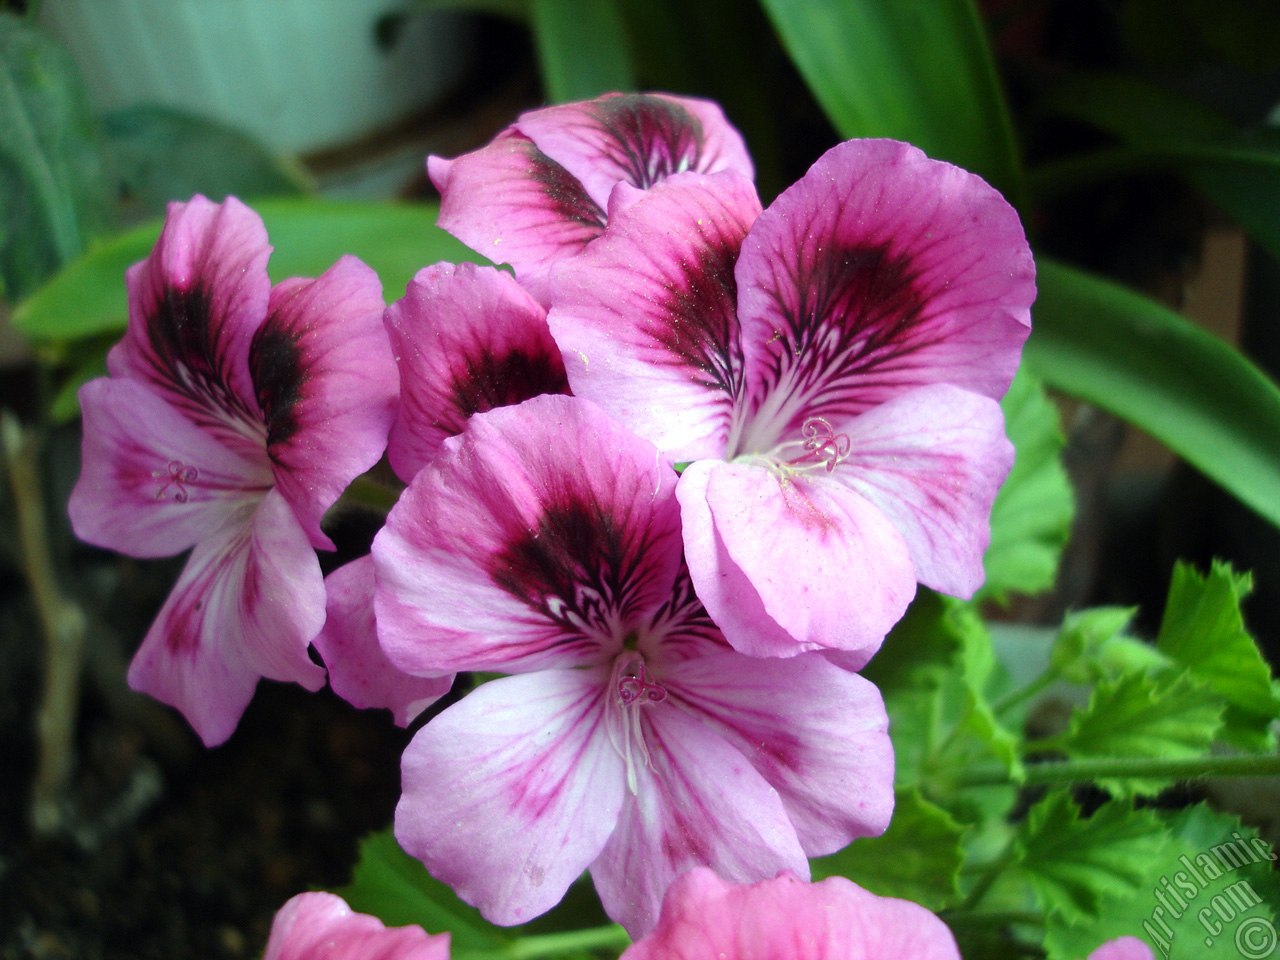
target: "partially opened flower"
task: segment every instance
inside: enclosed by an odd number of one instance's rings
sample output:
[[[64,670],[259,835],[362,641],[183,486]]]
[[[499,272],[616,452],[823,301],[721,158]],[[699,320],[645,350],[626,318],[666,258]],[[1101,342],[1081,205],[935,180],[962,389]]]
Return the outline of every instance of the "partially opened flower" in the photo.
[[[966,598],[982,583],[991,503],[1013,460],[998,403],[1018,365],[1034,292],[1032,260],[1016,213],[981,179],[893,141],[850,141],[832,149],[762,214],[753,186],[737,172],[674,175],[643,193],[623,183],[614,188],[607,232],[554,273],[549,324],[564,356],[571,387],[678,461],[692,461],[678,484],[688,562],[698,595],[735,648],[757,655],[786,655],[821,647],[847,651],[846,663],[865,662],[914,595],[916,582]]]
[[[265,266],[271,249],[259,217],[233,198],[219,205],[200,197],[172,206],[151,256],[128,271],[129,321],[125,337],[108,355],[109,375],[80,389],[84,439],[81,475],[68,505],[74,530],[86,541],[138,557],[160,557],[195,548],[130,667],[130,685],[180,709],[209,746],[230,736],[260,677],[297,682],[316,690],[325,675],[306,651],[324,621],[325,593],[315,548],[333,548],[319,521],[351,480],[380,458],[394,413],[397,377],[382,321],[381,285],[371,269],[346,256],[318,279],[289,279],[272,288]]]
[[[730,649],[693,594],[683,562],[674,472],[653,446],[629,434],[589,403],[570,397],[544,396],[475,416],[412,481],[374,543],[378,629],[385,652],[401,669],[424,675],[476,669],[514,674],[486,683],[427,724],[405,752],[396,834],[404,848],[496,923],[520,923],[554,906],[572,881],[589,867],[606,911],[636,935],[651,928],[668,884],[692,866],[710,866],[726,877],[751,882],[786,869],[807,876],[807,856],[829,853],[887,826],[892,806],[892,753],[882,701],[873,685],[815,653],[784,660],[747,657]]]
[[[833,877],[811,884],[789,874],[749,885],[726,883],[709,870],[696,868],[683,876],[668,890],[656,930],[626,949],[620,960],[901,960],[961,960],[952,932],[937,916],[911,901],[874,895],[842,877]]]
[[[353,912],[341,897],[323,891],[297,894],[284,904],[274,918],[262,960],[450,960],[450,934],[429,935],[418,925],[388,928],[377,917]]]
[[[554,106],[526,113],[484,148],[451,160],[430,156],[427,170],[443,197],[439,225],[495,262],[512,264],[523,284],[544,300],[549,266],[576,253],[605,229],[610,191],[620,181],[644,189],[675,173],[690,170],[705,172],[732,169],[752,178],[754,170],[740,135],[727,123],[719,106],[709,101],[661,94],[610,94],[591,101]]]

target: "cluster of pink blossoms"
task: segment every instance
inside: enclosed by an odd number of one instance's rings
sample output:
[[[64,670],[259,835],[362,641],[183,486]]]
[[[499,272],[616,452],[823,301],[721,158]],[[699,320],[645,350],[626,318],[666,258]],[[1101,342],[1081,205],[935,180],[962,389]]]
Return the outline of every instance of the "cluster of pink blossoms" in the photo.
[[[654,929],[672,884],[800,882],[809,860],[886,829],[892,812],[893,755],[880,693],[858,674],[921,584],[966,598],[982,583],[992,501],[1013,460],[998,402],[1016,370],[1034,296],[1033,263],[1015,211],[980,179],[898,142],[853,140],[835,147],[763,211],[744,144],[714,104],[662,95],[620,95],[528,113],[483,150],[428,167],[443,196],[441,225],[515,274],[464,264],[427,266],[385,311],[376,275],[349,257],[318,279],[269,284],[262,222],[238,201],[174,204],[152,255],[129,272],[130,329],[109,359],[110,376],[84,386],[84,468],[70,510],[81,538],[140,557],[195,549],[130,669],[131,684],[182,710],[208,745],[230,736],[259,676],[333,688],[356,705],[390,707],[403,725],[444,693],[460,670],[502,673],[429,721],[406,750],[395,833],[404,848],[497,924],[521,923],[551,908],[586,868],[608,913],[638,937]],[[407,486],[367,556],[322,579],[314,549],[332,547],[319,525],[326,509],[384,453]]]

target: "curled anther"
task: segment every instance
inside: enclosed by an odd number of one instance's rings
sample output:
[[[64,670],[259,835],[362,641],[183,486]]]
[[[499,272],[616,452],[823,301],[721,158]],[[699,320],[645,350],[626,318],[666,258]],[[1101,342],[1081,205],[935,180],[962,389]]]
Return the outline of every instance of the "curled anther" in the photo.
[[[850,437],[846,434],[835,432],[833,427],[824,417],[809,417],[802,425],[801,432],[804,439],[803,444],[806,454],[796,461],[815,461],[824,464],[828,472],[832,472],[837,464],[847,458],[851,450],[852,444]]]

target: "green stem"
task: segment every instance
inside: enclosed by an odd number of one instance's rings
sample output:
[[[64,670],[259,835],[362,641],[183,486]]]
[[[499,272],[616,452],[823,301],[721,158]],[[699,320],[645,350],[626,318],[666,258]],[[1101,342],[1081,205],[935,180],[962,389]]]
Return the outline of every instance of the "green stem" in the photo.
[[[506,960],[534,960],[586,950],[608,949],[622,951],[632,940],[621,926],[612,924],[605,926],[564,932],[523,937],[499,952],[489,952],[489,957],[498,956]]]
[[[1008,694],[997,701],[992,708],[997,716],[1003,716],[1007,711],[1040,693],[1058,679],[1058,670],[1046,670],[1043,674],[1025,686]]]
[[[1249,755],[1204,756],[1178,759],[1150,758],[1122,758],[1112,757],[1054,761],[1026,765],[1022,785],[1084,782],[1107,778],[1150,778],[1191,779],[1204,777],[1257,776],[1280,775],[1280,756],[1273,754]],[[1004,767],[998,764],[975,765],[957,780],[960,786],[981,786],[1014,782]]]
[[[996,859],[983,868],[982,872],[969,892],[960,908],[961,912],[970,913],[975,912],[976,908],[998,878],[1015,860],[1015,841],[1010,840]]]

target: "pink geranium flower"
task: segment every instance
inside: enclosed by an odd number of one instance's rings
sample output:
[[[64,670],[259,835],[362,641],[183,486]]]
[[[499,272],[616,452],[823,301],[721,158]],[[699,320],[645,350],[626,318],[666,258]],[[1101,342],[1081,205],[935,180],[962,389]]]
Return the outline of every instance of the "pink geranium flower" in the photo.
[[[1088,960],[1153,960],[1153,953],[1151,947],[1140,939],[1130,936],[1125,936],[1106,942],[1089,954]]]
[[[310,892],[294,896],[277,911],[262,960],[450,960],[450,937],[448,933],[429,935],[418,924],[389,929],[376,917],[353,912],[342,898],[330,893]]]
[[[750,885],[727,884],[708,869],[694,869],[680,878],[667,892],[657,929],[625,950],[620,960],[895,960],[961,960],[951,931],[938,917],[917,904],[905,900],[874,895],[841,876],[810,884],[788,873]]]
[[[393,417],[398,378],[381,321],[383,304],[377,275],[357,259],[346,256],[317,280],[291,279],[272,287],[265,267],[271,250],[260,217],[233,198],[220,205],[200,197],[172,205],[151,256],[128,270],[129,318],[126,336],[108,355],[109,377],[88,382],[80,391],[84,434],[82,472],[68,506],[74,530],[86,541],[138,557],[160,557],[195,548],[130,667],[130,685],[180,709],[208,746],[229,737],[261,676],[319,688],[325,675],[306,650],[324,622],[325,592],[315,548],[333,548],[319,521],[352,479],[380,459]]]
[[[619,181],[644,189],[675,173],[686,171],[713,172],[732,168],[750,179],[755,172],[740,135],[727,123],[719,106],[709,101],[661,94],[612,94],[587,102],[558,105],[526,113],[484,148],[451,160],[433,156],[428,159],[428,174],[443,196],[439,225],[493,261],[511,264],[524,285],[545,301],[548,270],[557,261],[574,255],[605,229],[610,191]]]
[[[564,355],[570,386],[678,462],[691,462],[678,483],[687,558],[697,593],[734,647],[750,654],[782,656],[820,647],[846,651],[846,664],[865,663],[915,593],[916,582],[966,598],[982,583],[991,503],[1013,460],[998,403],[1018,365],[1034,293],[1032,260],[1016,213],[979,178],[901,143],[864,139],[835,146],[762,214],[752,183],[737,172],[676,174],[643,192],[620,183],[610,196],[608,229],[577,256],[560,264],[552,276],[549,324]]]
[[[892,806],[892,754],[882,702],[873,685],[816,653],[780,660],[747,657],[731,650],[694,595],[684,567],[671,463],[582,399],[544,396],[478,415],[412,481],[374,542],[378,633],[388,657],[401,669],[424,676],[471,669],[512,674],[486,683],[427,724],[406,750],[395,834],[404,848],[497,924],[521,923],[557,904],[570,883],[589,867],[606,911],[637,935],[651,928],[668,885],[688,868],[703,865],[742,882],[761,879],[785,869],[807,877],[807,856],[829,853],[887,826]]]

